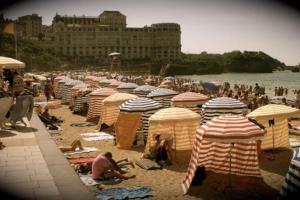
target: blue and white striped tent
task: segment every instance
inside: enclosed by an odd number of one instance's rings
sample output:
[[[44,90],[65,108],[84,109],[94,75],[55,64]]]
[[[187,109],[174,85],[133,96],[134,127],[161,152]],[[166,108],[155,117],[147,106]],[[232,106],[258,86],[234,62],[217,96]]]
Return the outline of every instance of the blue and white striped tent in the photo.
[[[159,88],[151,92],[147,95],[148,98],[152,98],[154,100],[161,102],[164,106],[166,108],[170,107],[171,101],[171,100],[174,96],[178,94],[176,91],[170,89],[164,88]]]
[[[280,196],[284,199],[292,198],[290,199],[292,199],[298,196],[299,199],[300,191],[300,148],[296,148],[294,151],[292,159],[290,164],[289,169],[282,186],[280,192]]]
[[[146,140],[148,133],[149,121],[149,117],[157,111],[163,108],[163,106],[161,103],[148,98],[143,98],[139,97],[137,98],[128,100],[120,106],[120,111],[123,112],[138,112],[142,113],[142,117],[141,119],[142,123],[142,127],[136,131],[139,133],[142,133],[144,136],[145,140]]]
[[[145,98],[137,97],[138,98],[131,99],[127,101],[120,106],[120,111],[125,112],[146,112],[152,110],[157,110],[163,108],[163,105],[160,103],[149,98]]]
[[[247,114],[248,109],[246,104],[243,103],[238,100],[233,98],[223,97],[219,97],[210,100],[204,104],[202,106],[202,118],[201,116],[202,123],[205,123],[215,117],[225,114],[239,115],[243,115]]]
[[[71,88],[76,85],[83,83],[83,82],[79,80],[70,79],[66,81],[63,87],[62,94],[62,98],[61,102],[64,103],[70,103],[71,101]]]

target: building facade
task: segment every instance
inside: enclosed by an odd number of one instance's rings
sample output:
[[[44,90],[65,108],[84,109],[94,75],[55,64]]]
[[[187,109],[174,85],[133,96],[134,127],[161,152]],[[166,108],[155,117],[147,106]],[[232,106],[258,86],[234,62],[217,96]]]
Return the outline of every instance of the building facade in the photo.
[[[38,40],[39,37],[42,32],[42,17],[37,15],[38,14],[34,14],[30,15],[27,15],[19,17],[17,21],[17,28],[18,36],[19,36],[25,39]]]
[[[140,28],[127,27],[126,22],[126,16],[117,11],[105,11],[97,17],[77,16],[68,16],[56,15],[53,20],[52,26],[54,38],[55,50],[56,53],[63,56],[84,59],[95,59],[101,62],[107,61],[109,53],[116,52],[121,53],[121,58],[127,60],[137,59],[161,62],[172,62],[180,59],[181,51],[181,34],[180,25],[175,23],[160,23],[154,24]]]

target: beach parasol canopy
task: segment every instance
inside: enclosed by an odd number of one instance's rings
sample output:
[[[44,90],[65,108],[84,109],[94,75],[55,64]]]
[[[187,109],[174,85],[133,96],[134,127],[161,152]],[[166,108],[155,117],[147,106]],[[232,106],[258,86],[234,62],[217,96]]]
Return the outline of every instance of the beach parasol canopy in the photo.
[[[300,110],[295,108],[290,107],[285,105],[269,104],[264,106],[263,106],[256,109],[246,116],[250,118],[255,118],[259,123],[266,127],[267,133],[263,140],[261,145],[261,149],[269,149],[281,147],[285,147],[289,148],[289,139],[288,122],[288,118],[293,117],[300,117]]]
[[[226,115],[214,118],[206,123],[206,124],[202,126],[197,130],[203,134],[203,139],[208,141],[217,142],[235,143],[236,142],[244,142],[256,140],[261,140],[265,134],[265,130],[261,128],[252,122],[248,120],[248,118],[242,116]]]
[[[148,98],[159,97],[172,95],[176,95],[179,94],[175,91],[170,89],[164,88],[157,88],[157,89],[151,92],[147,95]]]
[[[162,104],[158,102],[148,98],[143,98],[139,97],[137,98],[131,99],[127,101],[120,106],[120,111],[125,112],[144,112],[152,110],[157,110],[163,108],[163,106]]]
[[[280,191],[280,196],[284,199],[288,199],[288,197],[291,197],[291,199],[299,194],[300,188],[300,181],[299,183],[300,177],[300,149],[299,147],[295,149],[294,150],[293,155],[287,174]]]
[[[112,56],[114,56],[121,55],[121,54],[117,52],[113,52],[107,55]]]
[[[150,151],[151,147],[156,143],[154,136],[158,134],[162,136],[161,138],[167,137],[173,139],[173,144],[172,148],[176,150],[191,150],[195,137],[195,132],[199,125],[199,121],[200,115],[188,109],[184,108],[179,108],[173,107],[169,108],[162,109],[153,114],[149,119],[149,123],[148,138],[146,146],[145,151]]]
[[[157,89],[157,87],[149,85],[144,85],[140,86],[134,89],[134,93],[144,92],[145,93],[149,93]]]
[[[295,97],[294,99],[287,98],[289,97],[279,96],[275,96],[271,98],[270,103],[275,104],[284,104],[283,99],[286,99],[286,103],[290,106],[294,106],[296,105],[296,101]]]
[[[174,81],[175,79],[175,77],[171,76],[167,76],[169,77],[165,77],[164,80],[169,80]]]
[[[23,68],[25,67],[25,63],[22,62],[18,60],[12,58],[1,56],[0,57],[0,68],[3,69],[18,69]]]
[[[127,82],[129,83],[123,83],[118,86],[117,89],[134,89],[138,87],[140,87],[135,83]]]
[[[258,161],[257,145],[256,140],[260,140],[264,135],[265,131],[257,125],[252,122],[247,118],[242,116],[219,116],[208,122],[196,130],[196,139],[194,144],[190,162],[188,167],[187,172],[182,184],[183,193],[187,193],[188,190],[191,184],[198,166],[203,166],[206,170],[224,174],[234,174],[242,176],[254,176],[261,177]]]
[[[207,90],[211,92],[217,92],[219,89],[221,85],[217,84],[219,83],[213,82],[201,82],[202,87],[206,90]]]
[[[283,118],[287,118],[300,116],[300,109],[293,108],[285,105],[269,104],[264,106],[263,106],[256,109],[247,115],[247,117],[249,117],[257,119],[264,119]]]

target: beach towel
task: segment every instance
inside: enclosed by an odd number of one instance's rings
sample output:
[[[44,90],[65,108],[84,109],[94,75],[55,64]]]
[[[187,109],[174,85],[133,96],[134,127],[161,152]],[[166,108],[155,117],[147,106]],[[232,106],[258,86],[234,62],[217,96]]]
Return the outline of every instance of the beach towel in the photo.
[[[120,200],[126,199],[143,198],[151,196],[154,196],[154,191],[149,187],[135,187],[131,188],[114,188],[106,189],[99,191],[96,192],[96,198],[102,200],[107,200],[111,199]]]
[[[300,147],[300,139],[294,138],[289,138],[289,142],[291,147],[293,148],[298,147]]]
[[[79,154],[92,152],[99,151],[99,149],[94,147],[83,147],[83,150],[76,149],[74,152],[65,152],[64,155],[68,156],[76,154]]]
[[[89,141],[107,140],[113,140],[114,138],[115,137],[107,133],[103,132],[91,132],[89,133],[84,133],[80,134],[84,140]]]
[[[86,127],[93,126],[97,125],[93,122],[77,122],[70,124],[70,126],[75,127]]]
[[[154,161],[147,159],[139,159],[141,160],[137,160],[136,163],[137,165],[143,169],[148,170],[161,169],[163,168]]]
[[[88,163],[92,163],[93,161],[96,157],[79,157],[77,158],[68,158],[68,161],[72,164],[81,164]]]
[[[92,186],[102,184],[112,184],[120,182],[120,179],[116,178],[105,179],[101,180],[95,180],[90,176],[92,175],[80,175],[80,178],[83,183],[87,186]]]

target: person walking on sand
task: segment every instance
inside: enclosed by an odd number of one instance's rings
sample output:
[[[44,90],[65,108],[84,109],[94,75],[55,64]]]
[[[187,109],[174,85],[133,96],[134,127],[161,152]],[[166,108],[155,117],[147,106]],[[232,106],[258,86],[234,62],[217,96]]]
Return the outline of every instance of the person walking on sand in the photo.
[[[128,162],[128,159],[118,160],[120,161],[116,161],[112,158],[112,154],[111,152],[107,152],[105,153],[97,156],[94,160],[92,164],[92,178],[96,180],[99,179],[107,179],[115,177],[125,180],[132,178],[135,178],[135,175],[128,176],[124,175],[126,171],[121,170],[121,166],[124,165],[130,165],[134,168],[134,164],[132,162]]]

